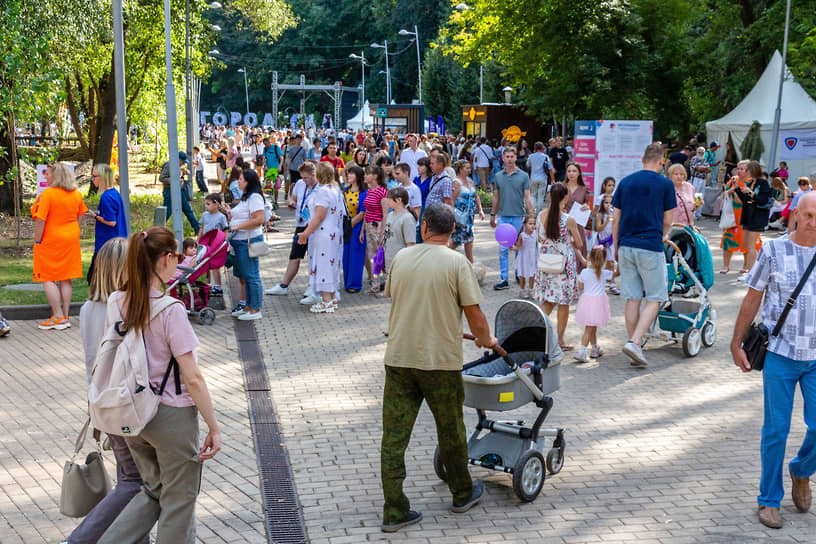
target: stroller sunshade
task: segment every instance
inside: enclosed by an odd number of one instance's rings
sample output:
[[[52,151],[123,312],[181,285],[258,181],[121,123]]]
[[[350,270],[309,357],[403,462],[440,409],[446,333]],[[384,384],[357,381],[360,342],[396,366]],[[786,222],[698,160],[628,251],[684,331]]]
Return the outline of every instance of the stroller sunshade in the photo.
[[[547,329],[542,326],[531,326],[521,328],[512,333],[507,339],[502,342],[502,347],[510,354],[514,353],[532,351],[543,352],[547,351],[546,341],[547,337]]]

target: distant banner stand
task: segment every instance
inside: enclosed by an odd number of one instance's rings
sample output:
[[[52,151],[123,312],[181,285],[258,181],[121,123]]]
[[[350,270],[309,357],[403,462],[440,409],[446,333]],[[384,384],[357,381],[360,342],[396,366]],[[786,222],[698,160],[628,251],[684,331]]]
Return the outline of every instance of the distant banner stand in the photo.
[[[36,166],[36,188],[35,195],[39,196],[48,186],[46,179],[46,165],[41,164]],[[72,175],[75,175],[75,169],[74,165],[67,163],[63,163],[69,170]]]
[[[643,121],[595,120],[595,121],[575,121],[574,159],[581,169],[585,185],[591,190],[594,202],[600,192],[603,179],[611,175],[618,183],[625,176],[642,169],[642,158],[644,150],[653,140],[653,121]]]
[[[784,130],[780,131],[779,159],[784,160],[807,160],[816,158],[816,129],[797,129],[793,130]]]

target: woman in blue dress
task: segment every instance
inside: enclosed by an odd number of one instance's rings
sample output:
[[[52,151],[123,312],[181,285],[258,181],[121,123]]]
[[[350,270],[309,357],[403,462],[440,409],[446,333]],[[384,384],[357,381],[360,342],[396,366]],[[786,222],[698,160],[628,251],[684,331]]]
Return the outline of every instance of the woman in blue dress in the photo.
[[[454,180],[454,188],[452,196],[454,203],[454,209],[456,221],[455,229],[450,241],[450,248],[455,249],[460,245],[464,245],[465,254],[469,261],[473,263],[473,248],[474,236],[473,229],[475,214],[478,210],[481,220],[486,219],[477,193],[475,185],[469,175],[472,169],[471,165],[468,161],[460,160],[453,165],[458,177]]]
[[[96,212],[90,210],[87,214],[95,220],[95,238],[94,253],[88,270],[87,279],[89,284],[92,277],[97,254],[101,248],[108,240],[118,237],[128,238],[127,220],[123,201],[121,196],[115,187],[116,182],[114,173],[108,164],[97,164],[92,170],[92,182],[101,195]]]
[[[343,262],[343,271],[344,287],[347,292],[352,293],[359,292],[362,288],[363,268],[370,265],[366,259],[366,241],[360,241],[360,235],[363,225],[365,210],[363,203],[366,196],[366,186],[364,182],[364,170],[358,166],[354,165],[345,168],[343,172],[345,177],[344,196],[348,214],[352,219],[353,230],[350,240],[344,240],[342,264]]]

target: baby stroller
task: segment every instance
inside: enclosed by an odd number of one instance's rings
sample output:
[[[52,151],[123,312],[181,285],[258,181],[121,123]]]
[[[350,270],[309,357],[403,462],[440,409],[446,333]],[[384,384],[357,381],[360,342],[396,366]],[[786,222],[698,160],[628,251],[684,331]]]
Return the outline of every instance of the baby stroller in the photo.
[[[194,268],[178,266],[178,270],[182,271],[182,275],[169,285],[169,294],[183,302],[189,315],[197,315],[200,325],[211,325],[215,319],[215,310],[209,306],[210,298],[210,289],[208,284],[198,280],[211,269],[217,269],[225,265],[228,249],[228,240],[225,233],[215,228],[203,235],[199,241]]]
[[[690,226],[674,224],[670,230],[664,246],[668,284],[668,299],[660,308],[657,318],[644,338],[644,343],[649,337],[659,338],[676,343],[681,342],[684,354],[688,357],[694,357],[700,352],[701,346],[710,347],[716,342],[716,312],[713,308],[708,291],[714,283],[714,275],[712,255],[706,239],[698,232]],[[683,300],[694,297],[698,300]],[[656,332],[656,326],[663,332]]]
[[[464,405],[476,409],[478,420],[474,431],[468,441],[468,460],[471,464],[513,475],[513,489],[521,500],[527,502],[535,500],[542,488],[547,470],[555,475],[563,468],[565,447],[564,430],[560,428],[546,429],[541,428],[554,403],[549,395],[560,387],[560,360],[564,357],[548,318],[536,304],[523,300],[511,300],[500,306],[495,319],[495,333],[501,346],[493,353],[486,352],[483,357],[462,366],[465,394]],[[525,427],[522,420],[494,421],[487,418],[485,411],[506,411],[516,409],[532,402],[541,410],[531,427]],[[434,456],[434,469],[439,479],[446,480],[445,471],[437,446]],[[554,438],[549,448],[547,437]],[[543,452],[547,447],[546,460]]]

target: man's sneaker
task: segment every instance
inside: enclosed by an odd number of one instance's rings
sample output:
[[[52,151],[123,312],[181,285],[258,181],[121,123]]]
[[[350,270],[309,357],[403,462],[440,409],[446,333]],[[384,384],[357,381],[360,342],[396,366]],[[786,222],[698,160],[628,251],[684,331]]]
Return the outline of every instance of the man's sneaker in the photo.
[[[64,316],[58,319],[53,316],[52,315],[49,319],[39,324],[38,328],[42,330],[63,330],[72,327],[68,317]]]
[[[480,481],[473,481],[473,490],[470,498],[463,503],[452,503],[451,511],[455,513],[464,513],[480,502],[484,494],[484,484]]]
[[[597,358],[601,357],[604,353],[604,351],[598,346],[593,346],[590,353],[590,357],[593,358]]]
[[[1,316],[0,317],[0,337],[2,337],[6,335],[10,332],[10,326],[7,320]]]
[[[421,512],[410,510],[408,516],[404,521],[383,523],[381,527],[382,532],[390,533],[395,532],[404,527],[417,523],[422,520],[422,516]]]
[[[586,346],[580,346],[574,356],[574,358],[578,361],[582,363],[585,363],[589,362],[589,358],[587,356]]]
[[[504,290],[509,288],[509,285],[507,280],[503,280],[494,285],[494,290]]]
[[[238,320],[245,320],[243,321],[252,320],[257,320],[262,319],[262,316],[261,311],[258,311],[254,313],[249,312],[245,312],[238,316]]]
[[[643,367],[647,366],[647,361],[643,353],[642,348],[633,342],[629,340],[622,349],[623,353],[627,355],[632,360],[630,364],[637,367]]]
[[[322,301],[321,298],[312,294],[307,294],[298,302],[303,305],[308,305],[310,306]]]
[[[213,286],[210,290],[210,294],[213,295],[223,295],[223,290],[221,286]]]
[[[265,294],[270,295],[288,295],[288,286],[280,284],[264,291]]]
[[[238,317],[246,312],[245,307],[246,309],[246,304],[242,303],[239,303],[232,309],[231,314],[234,317]]]
[[[773,229],[779,230],[783,230],[785,228],[784,227],[779,220],[771,222],[768,224],[768,228]]]

